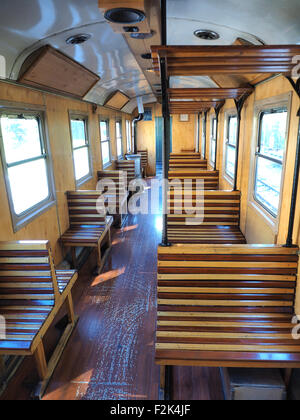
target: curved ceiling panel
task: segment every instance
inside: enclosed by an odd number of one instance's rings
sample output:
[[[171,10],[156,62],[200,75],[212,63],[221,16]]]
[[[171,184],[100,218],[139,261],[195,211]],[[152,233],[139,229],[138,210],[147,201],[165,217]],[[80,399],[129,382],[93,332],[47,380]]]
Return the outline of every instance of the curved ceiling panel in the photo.
[[[212,0],[208,1],[190,0],[182,2],[175,0],[168,0],[168,45],[196,45],[207,44],[214,45],[230,44],[238,37],[243,37],[250,41],[254,40],[258,37],[268,44],[293,44],[300,43],[300,27],[299,22],[300,4],[299,0],[250,0]],[[203,41],[196,38],[192,33],[197,29],[208,29],[217,30],[221,36],[219,40],[215,41]]]
[[[114,32],[111,27],[104,19],[98,8],[98,0],[60,0],[26,0],[26,8],[24,8],[24,0],[5,0],[5,7],[1,9],[0,22],[0,48],[7,61],[7,77],[14,80],[18,78],[20,69],[25,59],[34,51],[44,45],[49,44],[71,57],[101,77],[100,82],[89,93],[85,99],[102,105],[110,94],[116,90],[120,90],[130,97],[135,97],[153,92],[122,35]],[[82,45],[71,45],[66,43],[67,38],[82,33],[90,34],[92,38]],[[19,9],[24,10],[24,14],[13,12]]]

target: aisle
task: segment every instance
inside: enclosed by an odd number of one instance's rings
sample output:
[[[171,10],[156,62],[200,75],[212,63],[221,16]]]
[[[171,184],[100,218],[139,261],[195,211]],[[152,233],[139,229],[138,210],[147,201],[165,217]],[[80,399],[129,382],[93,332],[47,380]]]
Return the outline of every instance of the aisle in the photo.
[[[80,317],[78,325],[63,355],[49,386],[45,399],[119,399],[158,399],[159,368],[154,364],[154,350],[156,311],[156,292],[157,246],[161,239],[161,215],[130,215],[123,229],[114,232],[112,251],[101,275],[96,278],[81,273],[75,294],[76,310]],[[174,398],[183,399],[222,399],[218,369],[175,368],[174,374]],[[91,270],[87,265],[84,270]]]

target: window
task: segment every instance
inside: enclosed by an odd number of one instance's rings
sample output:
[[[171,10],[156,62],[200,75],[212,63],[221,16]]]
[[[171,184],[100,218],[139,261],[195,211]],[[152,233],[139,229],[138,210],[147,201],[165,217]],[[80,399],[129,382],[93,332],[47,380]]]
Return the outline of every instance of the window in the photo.
[[[53,180],[46,141],[43,113],[4,110],[0,115],[1,121],[0,128],[1,136],[1,153],[12,217],[13,224],[15,231],[22,227],[47,208],[54,203],[55,199],[54,193]]]
[[[225,171],[226,175],[233,179],[235,175],[236,148],[237,146],[237,128],[238,120],[236,115],[230,115],[227,120],[227,131],[225,147]]]
[[[206,137],[205,128],[206,130],[205,118],[203,118],[202,121],[202,138],[201,149],[202,157],[204,158],[206,155],[206,149],[205,151],[206,145]]]
[[[109,120],[101,120],[100,123],[101,144],[102,158],[102,162],[104,167],[107,167],[111,162],[111,158],[110,139],[109,124]]]
[[[257,202],[274,217],[277,217],[279,208],[282,179],[284,152],[285,152],[287,121],[288,112],[286,108],[274,109],[261,112],[259,119],[259,128],[258,145],[256,153],[254,189],[254,197]]]
[[[126,131],[127,147],[127,153],[131,153],[132,151],[132,145],[131,128],[131,121],[127,120],[126,121]]]
[[[87,128],[88,122],[87,117],[77,116],[71,116],[71,122],[70,120],[71,129],[72,145],[74,166],[75,172],[75,177],[77,185],[81,184],[87,180],[92,175],[91,172],[90,147],[88,136],[88,132]]]
[[[212,118],[211,123],[211,136],[210,155],[210,160],[212,164],[215,164],[216,158],[216,149],[217,131],[217,120],[216,118]]]
[[[116,121],[116,134],[117,152],[117,156],[118,158],[122,158],[123,157],[123,153],[122,136],[122,122],[120,121]]]

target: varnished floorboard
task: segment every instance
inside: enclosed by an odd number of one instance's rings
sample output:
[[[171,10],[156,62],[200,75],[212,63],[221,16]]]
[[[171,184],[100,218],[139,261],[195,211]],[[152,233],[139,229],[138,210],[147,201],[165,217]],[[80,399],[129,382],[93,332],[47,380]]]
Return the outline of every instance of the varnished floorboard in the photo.
[[[115,231],[113,237],[113,248],[101,275],[93,277],[89,274],[96,260],[93,254],[81,272],[73,293],[76,311],[80,318],[77,327],[72,336],[57,367],[46,393],[44,400],[127,400],[158,399],[159,368],[154,364],[154,350],[156,311],[156,290],[157,246],[161,239],[161,217],[157,215],[129,216],[123,229]],[[174,399],[187,400],[217,400],[223,398],[219,373],[218,369],[186,368],[174,368]],[[32,361],[27,359],[3,396],[2,399],[27,399],[30,395],[29,388],[35,377]],[[52,332],[49,336],[49,341],[54,340]]]

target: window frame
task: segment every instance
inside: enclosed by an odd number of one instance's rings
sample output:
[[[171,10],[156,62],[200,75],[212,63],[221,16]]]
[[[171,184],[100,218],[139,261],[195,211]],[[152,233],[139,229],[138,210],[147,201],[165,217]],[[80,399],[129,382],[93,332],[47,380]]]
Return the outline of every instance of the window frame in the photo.
[[[201,136],[201,157],[204,159],[206,155],[206,143],[205,145],[206,136],[205,129],[207,129],[207,127],[205,127],[205,116],[203,116],[202,119]]]
[[[248,202],[255,211],[263,217],[275,234],[277,234],[280,221],[283,196],[283,191],[285,176],[287,151],[289,146],[289,140],[290,124],[293,93],[289,92],[278,96],[257,101],[254,105],[254,111],[253,128],[251,152],[250,165],[249,188]],[[278,209],[279,209],[277,216],[275,217],[268,211],[254,198],[255,182],[255,178],[257,162],[256,154],[257,150],[259,130],[259,117],[262,112],[271,109],[275,109],[277,108],[283,108],[287,109],[286,139],[283,157],[280,196]]]
[[[132,124],[130,120],[126,119],[126,124],[125,122],[126,128],[126,139],[127,149],[127,153],[131,153],[132,151],[132,128],[131,126]],[[129,126],[130,134],[130,140],[128,137],[128,128]],[[129,146],[131,147],[128,147]]]
[[[224,156],[223,175],[224,177],[229,183],[233,185],[234,181],[234,175],[232,176],[227,172],[226,167],[228,153],[228,149],[229,147],[235,150],[235,154],[236,156],[237,146],[230,143],[229,135],[230,133],[230,120],[233,118],[238,118],[238,117],[237,113],[233,110],[229,110],[225,115],[225,133],[224,152]],[[234,172],[236,169],[235,164],[234,166]]]
[[[74,177],[77,188],[82,185],[88,181],[93,178],[93,168],[91,152],[91,145],[89,133],[89,118],[88,114],[79,112],[69,111],[69,122],[70,132],[71,144],[73,163],[74,173]],[[76,175],[74,155],[74,151],[77,150],[83,149],[87,147],[88,155],[89,169],[89,173],[81,178],[77,180]],[[73,139],[72,126],[71,124],[72,120],[83,120],[85,127],[85,139],[86,145],[74,148],[73,145]]]
[[[115,124],[115,132],[116,144],[117,160],[119,160],[123,159],[124,155],[123,138],[123,128],[122,119],[116,119]],[[120,124],[120,130],[121,136],[120,139],[117,135],[117,125]],[[118,140],[120,140],[121,148],[121,153],[119,156],[118,151]]]
[[[112,154],[111,145],[110,126],[110,119],[105,117],[101,117],[100,115],[99,120],[99,125],[100,139],[100,143],[101,157],[103,169],[107,168],[107,167],[111,166],[112,162]],[[105,164],[103,160],[102,143],[108,143],[109,147],[109,162],[106,163]],[[101,131],[101,122],[105,122],[107,125],[107,131],[108,135],[107,139],[103,140],[102,138]]]
[[[8,105],[0,106],[0,120],[3,115],[26,115],[37,118],[39,130],[42,154],[37,157],[26,159],[22,161],[17,161],[10,164],[6,162],[4,142],[1,125],[0,123],[0,145],[1,159],[5,183],[12,224],[13,232],[16,233],[37,218],[47,211],[56,204],[56,190],[54,178],[53,167],[48,131],[46,111],[45,107],[27,106],[25,105],[23,109],[19,104],[10,104]],[[49,193],[45,199],[33,206],[29,208],[20,214],[15,213],[14,204],[8,172],[8,168],[22,165],[39,160],[42,158],[44,158],[46,165],[46,170]]]
[[[262,125],[263,119],[265,115],[270,115],[284,112],[282,111],[287,111],[287,122],[288,120],[288,107],[274,107],[267,109],[262,110],[259,115],[258,122],[258,132],[256,148],[255,155],[255,164],[254,177],[253,196],[254,200],[267,212],[276,220],[280,211],[280,208],[278,208],[278,213],[276,214],[261,201],[260,200],[256,193],[256,186],[258,166],[258,159],[261,158],[267,161],[275,163],[282,166],[281,175],[281,181],[280,196],[281,194],[282,184],[284,172],[284,157],[286,149],[287,141],[287,129],[285,136],[285,146],[282,161],[263,154],[260,151],[262,143],[261,135],[262,133]],[[280,199],[279,201],[279,207],[280,205]]]
[[[217,124],[217,120],[216,116],[212,116],[211,118],[211,122],[210,145],[209,159],[211,166],[214,166],[217,158],[216,155],[217,134],[217,125],[216,128],[216,132],[215,134],[214,132],[214,121],[216,121],[216,126]],[[214,150],[215,159],[215,162],[212,157],[213,157],[212,152]],[[214,144],[214,149],[213,148],[213,142]],[[215,135],[214,137],[214,133]]]

